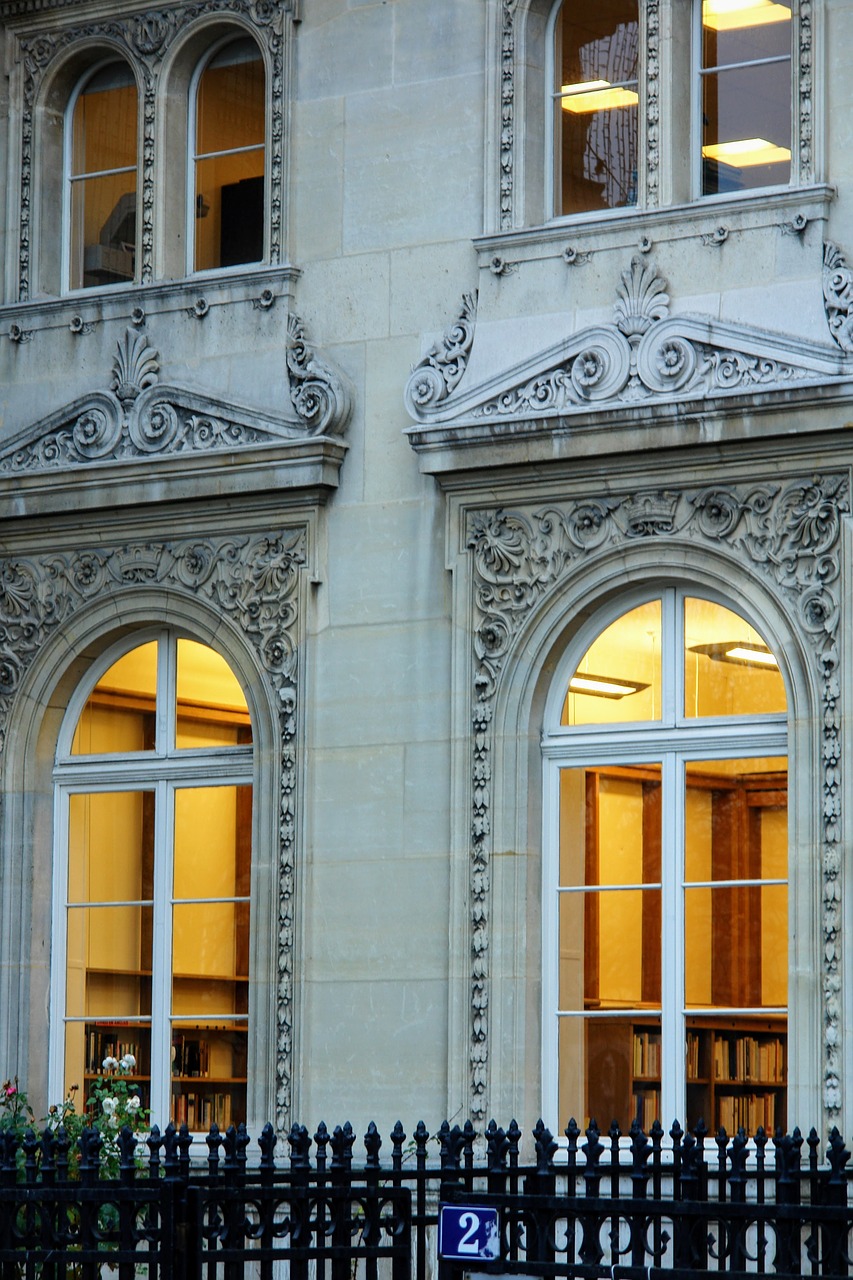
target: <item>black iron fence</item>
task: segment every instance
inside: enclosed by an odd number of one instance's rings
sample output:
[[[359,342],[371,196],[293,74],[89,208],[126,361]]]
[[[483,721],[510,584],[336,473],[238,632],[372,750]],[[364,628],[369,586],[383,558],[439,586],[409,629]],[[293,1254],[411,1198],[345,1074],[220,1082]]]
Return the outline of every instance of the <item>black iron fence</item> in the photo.
[[[106,1178],[101,1135],[88,1129],[74,1148],[63,1131],[21,1135],[0,1132],[0,1277],[4,1280],[102,1280],[114,1271],[120,1280],[243,1280],[453,1280],[466,1271],[546,1277],[674,1277],[705,1273],[839,1277],[852,1274],[853,1213],[848,1194],[848,1152],[836,1130],[824,1145],[815,1133],[732,1138],[682,1129],[599,1133],[594,1126],[582,1134],[572,1122],[559,1143],[540,1121],[528,1138],[530,1160],[522,1154],[522,1134],[514,1122],[505,1131],[493,1123],[479,1139],[472,1126],[442,1126],[432,1138],[422,1123],[408,1136],[398,1123],[385,1143],[371,1124],[356,1155],[356,1137],[350,1125],[314,1133],[295,1125],[282,1144],[268,1124],[254,1145],[243,1127],[200,1139],[172,1126],[139,1144],[128,1131],[118,1136],[118,1176]],[[466,1228],[439,1260],[436,1228],[440,1211]],[[487,1220],[494,1225],[487,1242],[477,1231]]]

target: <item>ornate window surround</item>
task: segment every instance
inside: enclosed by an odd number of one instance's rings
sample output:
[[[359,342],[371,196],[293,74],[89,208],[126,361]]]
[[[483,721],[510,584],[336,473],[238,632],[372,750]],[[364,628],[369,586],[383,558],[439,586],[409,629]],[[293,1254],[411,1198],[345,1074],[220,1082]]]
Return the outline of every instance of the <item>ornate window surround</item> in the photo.
[[[698,468],[690,488],[663,472],[643,475],[648,487],[596,489],[593,477],[573,472],[571,479],[506,483],[483,502],[461,476],[449,482],[448,536],[454,573],[456,751],[453,775],[468,778],[468,808],[457,813],[454,901],[468,916],[468,930],[452,960],[460,981],[450,1019],[450,1060],[457,1063],[467,1042],[467,1069],[452,1073],[449,1103],[469,1112],[481,1125],[507,1105],[536,1115],[543,1104],[537,1030],[532,1011],[540,1008],[538,952],[542,823],[540,731],[555,665],[578,628],[608,602],[644,582],[699,586],[754,614],[783,663],[789,698],[792,929],[790,1111],[792,1123],[822,1113],[829,1124],[853,1109],[853,1099],[844,1096],[842,977],[851,961],[842,951],[842,839],[841,786],[840,575],[847,558],[843,528],[851,505],[849,468],[816,474],[805,457],[778,470],[770,484],[755,483],[755,464],[731,464],[725,483],[716,483],[713,461]]]
[[[140,179],[138,185],[139,282],[145,286],[158,278],[184,275],[184,185],[175,173],[186,169],[187,108],[181,93],[204,50],[225,34],[249,33],[259,44],[264,58],[268,92],[267,156],[268,264],[274,268],[287,260],[287,185],[285,177],[289,128],[288,93],[293,24],[297,19],[296,0],[198,0],[152,9],[87,17],[80,7],[43,9],[35,0],[0,5],[14,14],[8,19],[14,46],[10,93],[20,125],[19,178],[10,196],[10,215],[18,245],[16,281],[8,289],[22,303],[42,292],[59,292],[53,221],[47,215],[54,198],[50,174],[61,167],[48,163],[45,151],[50,131],[46,125],[63,109],[74,84],[93,61],[107,54],[124,58],[132,66],[140,87]],[[172,177],[167,194],[162,176],[168,171]]]
[[[235,672],[247,695],[255,738],[253,837],[253,995],[255,1016],[251,1027],[249,1113],[257,1119],[274,1114],[279,1131],[286,1131],[292,1117],[297,994],[294,981],[297,874],[301,845],[301,790],[303,715],[298,694],[313,520],[230,533],[186,532],[168,543],[142,536],[102,545],[79,545],[71,533],[61,551],[47,532],[41,541],[0,557],[0,614],[4,635],[0,659],[0,730],[2,785],[0,868],[2,924],[0,998],[9,1014],[0,1030],[0,1047],[6,1060],[46,1095],[47,1079],[43,1023],[26,1012],[47,1007],[49,965],[52,802],[52,770],[58,732],[69,701],[94,659],[118,640],[158,624],[172,627],[218,649]]]
[[[555,0],[491,0],[489,12],[492,59],[489,95],[486,208],[486,237],[500,238],[517,229],[543,227],[552,223],[548,192],[552,148],[545,104],[550,99],[549,42]],[[640,6],[641,88],[641,120],[640,175],[641,204],[633,209],[557,220],[559,225],[612,227],[624,220],[635,221],[692,201],[691,176],[685,157],[692,154],[689,112],[683,108],[694,96],[690,74],[692,32],[683,21],[683,0],[644,0]],[[824,0],[791,0],[793,15],[792,119],[793,127],[791,198],[823,181],[823,119],[815,84],[820,82],[822,59],[822,17]],[[766,194],[758,190],[754,194],[703,198],[700,203],[709,218],[720,215],[721,208],[741,209]]]

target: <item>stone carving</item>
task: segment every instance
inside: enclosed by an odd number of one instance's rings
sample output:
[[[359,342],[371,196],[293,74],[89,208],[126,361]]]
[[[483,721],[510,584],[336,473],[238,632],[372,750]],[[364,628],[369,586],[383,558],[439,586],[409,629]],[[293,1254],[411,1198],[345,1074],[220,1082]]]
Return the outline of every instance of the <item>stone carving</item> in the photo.
[[[473,574],[473,644],[470,885],[471,975],[470,1105],[472,1118],[483,1126],[488,1106],[489,1022],[489,944],[492,722],[496,695],[513,641],[534,610],[545,606],[586,557],[642,539],[657,538],[709,546],[750,567],[785,604],[810,653],[822,698],[822,822],[820,856],[823,891],[821,925],[824,1107],[830,1125],[839,1115],[842,902],[841,895],[841,799],[842,795],[838,626],[841,612],[838,592],[841,523],[850,510],[849,477],[833,474],[786,480],[785,484],[715,485],[701,488],[589,497],[559,505],[514,511],[487,509],[470,513],[467,534]]]
[[[660,0],[647,0],[644,6],[645,26],[646,67],[645,84],[646,112],[646,203],[649,208],[656,208],[660,202],[659,179],[660,157]]]
[[[111,387],[119,401],[124,405],[138,397],[141,392],[158,381],[159,371],[158,353],[151,349],[146,335],[140,331],[128,328],[118,343],[118,351],[113,363],[113,374]]]
[[[195,0],[189,3],[154,9],[125,18],[110,18],[62,27],[56,34],[24,34],[18,41],[24,69],[24,87],[21,122],[21,191],[19,254],[19,297],[22,302],[30,298],[30,267],[33,113],[40,86],[56,58],[77,42],[103,40],[124,50],[129,62],[139,69],[142,87],[141,106],[143,125],[140,196],[141,218],[139,275],[143,285],[153,280],[153,260],[155,203],[154,194],[159,80],[161,66],[175,39],[191,22],[220,13],[240,13],[251,22],[256,37],[267,50],[271,70],[269,179],[271,216],[270,239],[270,261],[274,264],[281,262],[283,154],[285,132],[284,85],[285,18],[295,16],[292,0]],[[21,3],[18,12],[36,11],[41,5]]]
[[[825,307],[830,333],[844,352],[853,352],[853,272],[839,248],[830,241],[824,244],[823,289]]]
[[[332,434],[343,435],[352,409],[353,393],[349,382],[340,371],[335,370],[308,345],[303,324],[297,316],[291,315],[288,320],[287,366],[290,377],[290,395],[296,413],[311,435]]]
[[[418,411],[438,405],[448,397],[461,380],[465,372],[473,340],[477,300],[476,294],[465,294],[459,319],[448,329],[441,340],[432,347],[413,371],[406,388],[406,400],[416,417]]]
[[[500,229],[510,229],[513,225],[514,116],[515,108],[515,45],[514,22],[517,0],[503,0],[502,13],[500,81],[501,87],[500,114]]]
[[[20,680],[43,644],[84,606],[105,596],[115,597],[119,614],[122,600],[142,585],[204,601],[233,625],[256,652],[279,707],[281,787],[277,876],[278,907],[276,997],[276,1126],[285,1133],[291,1121],[293,1005],[293,943],[297,799],[296,730],[298,670],[299,582],[305,559],[305,531],[300,529],[230,537],[198,537],[167,543],[140,542],[31,556],[0,558],[0,751],[3,745]]]
[[[513,421],[513,431],[541,429],[541,420],[665,398],[702,399],[760,390],[783,390],[794,384],[817,385],[848,378],[853,374],[833,349],[700,316],[670,315],[666,283],[650,258],[635,255],[618,283],[613,325],[584,329],[488,383],[456,391],[474,331],[459,326],[427,355],[410,377],[406,390],[406,405],[415,421],[454,424]],[[853,350],[853,323],[847,313],[853,307],[850,271],[836,250],[823,276],[830,323],[837,341],[845,350]]]

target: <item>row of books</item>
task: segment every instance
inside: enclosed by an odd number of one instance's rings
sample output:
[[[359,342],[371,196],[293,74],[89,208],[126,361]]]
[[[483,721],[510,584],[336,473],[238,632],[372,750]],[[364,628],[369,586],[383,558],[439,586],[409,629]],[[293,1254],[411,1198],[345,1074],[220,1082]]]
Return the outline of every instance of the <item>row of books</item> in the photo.
[[[633,1040],[633,1073],[635,1077],[659,1077],[661,1072],[661,1036],[659,1032],[634,1031]]]
[[[134,1074],[147,1073],[147,1067],[141,1064],[141,1049],[138,1039],[120,1039],[115,1028],[90,1028],[87,1033],[85,1070],[88,1075],[102,1074],[104,1060],[109,1057],[119,1060],[127,1055],[132,1055],[136,1063]],[[146,1044],[144,1051],[146,1059],[148,1050]]]
[[[660,1113],[660,1094],[655,1090],[637,1090],[633,1096],[633,1113],[638,1119],[641,1127],[644,1132],[648,1133]]]
[[[759,1040],[754,1037],[740,1035],[725,1038],[717,1037],[714,1043],[714,1079],[726,1081],[785,1082],[784,1044],[781,1039],[773,1038]]]
[[[198,1092],[177,1093],[173,1098],[173,1119],[176,1125],[186,1124],[190,1130],[207,1132],[214,1121],[223,1133],[232,1123],[233,1106],[232,1101],[232,1091]],[[245,1111],[245,1103],[241,1110]]]
[[[775,1092],[731,1096],[725,1095],[717,1097],[719,1125],[730,1135],[734,1133],[742,1126],[748,1133],[754,1134],[760,1125],[769,1133],[773,1133],[777,1124],[777,1109],[779,1098]]]
[[[173,1038],[172,1049],[172,1072],[174,1076],[193,1077],[206,1077],[210,1075],[210,1045],[208,1040],[197,1037],[189,1037],[176,1034]]]

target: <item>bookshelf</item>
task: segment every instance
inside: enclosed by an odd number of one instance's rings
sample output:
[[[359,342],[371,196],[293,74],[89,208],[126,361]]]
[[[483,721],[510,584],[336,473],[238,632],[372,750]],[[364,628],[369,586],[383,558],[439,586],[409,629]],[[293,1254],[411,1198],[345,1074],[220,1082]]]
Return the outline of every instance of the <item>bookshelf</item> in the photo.
[[[687,1122],[691,1127],[702,1117],[713,1131],[723,1126],[730,1136],[742,1126],[752,1136],[761,1125],[771,1136],[777,1127],[785,1128],[787,1123],[787,1035],[785,1018],[693,1019],[688,1020],[687,1039]]]

